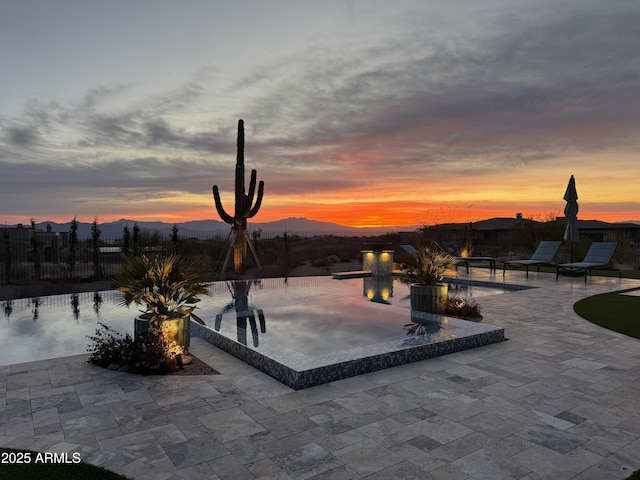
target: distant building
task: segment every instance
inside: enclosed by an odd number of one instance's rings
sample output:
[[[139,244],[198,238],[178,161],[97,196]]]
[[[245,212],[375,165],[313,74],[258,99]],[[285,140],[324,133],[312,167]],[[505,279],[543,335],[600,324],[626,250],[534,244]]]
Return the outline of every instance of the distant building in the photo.
[[[620,243],[628,243],[633,247],[640,247],[640,224],[628,222],[622,223],[610,223],[597,220],[578,220],[578,229],[581,237],[591,239],[592,241],[605,242],[616,241]]]
[[[8,233],[9,237],[12,241],[23,241],[27,244],[29,238],[31,229],[30,227],[26,227],[22,224],[18,224],[14,227],[3,227],[3,234],[4,232]]]
[[[421,228],[425,237],[436,241],[443,246],[455,252],[459,252],[464,246],[472,246],[474,255],[488,254],[487,250],[499,248],[510,250],[514,244],[522,240],[523,232],[527,231],[531,232],[542,225],[542,222],[522,218],[520,214],[513,218],[493,218],[474,222],[441,224]]]
[[[40,241],[43,254],[43,261],[57,263],[63,261],[63,252],[67,250],[69,246],[68,241],[68,232],[53,232],[51,225],[47,225],[45,232],[39,230],[36,232]]]
[[[534,249],[540,240],[562,240],[566,220],[563,216],[548,222],[540,222],[523,218],[521,214],[517,214],[515,218],[493,218],[476,222],[440,224],[421,228],[425,238],[436,241],[445,247],[457,251],[470,243],[474,249],[474,255],[501,255],[518,248]],[[624,223],[611,223],[595,220],[578,220],[578,230],[581,238],[599,242],[614,241],[618,242],[620,249],[628,249],[633,252],[640,250],[640,224],[628,222]]]
[[[47,225],[46,230],[36,229],[35,232],[40,242],[40,249],[43,261],[57,263],[63,261],[64,253],[68,247],[68,232],[53,232],[51,225]],[[31,227],[18,224],[14,227],[4,227],[1,234],[7,233],[9,237],[12,247],[15,251],[13,253],[16,258],[24,257],[30,250],[30,239],[33,233]],[[21,256],[20,252],[24,252]]]

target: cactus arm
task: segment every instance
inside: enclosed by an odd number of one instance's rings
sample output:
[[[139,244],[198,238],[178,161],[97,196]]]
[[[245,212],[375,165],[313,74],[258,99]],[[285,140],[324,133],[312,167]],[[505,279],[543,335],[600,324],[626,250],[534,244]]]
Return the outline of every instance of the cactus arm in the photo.
[[[250,203],[253,203],[254,191],[255,193],[256,179],[257,173],[255,169],[254,168],[251,172],[250,183],[248,195],[249,200],[250,198]]]
[[[257,173],[256,170],[252,170],[251,175],[249,188],[249,192],[245,195],[244,202],[244,208],[242,212],[243,216],[247,215],[252,207],[254,195],[255,194],[256,178]]]
[[[263,196],[264,190],[264,182],[260,180],[258,188],[258,193],[255,205],[249,211],[246,216],[246,218],[251,218],[256,215],[260,208]]]
[[[218,213],[221,218],[225,223],[234,224],[235,222],[234,217],[230,216],[224,209],[222,205],[218,188],[215,184],[213,187],[213,193],[215,205]]]

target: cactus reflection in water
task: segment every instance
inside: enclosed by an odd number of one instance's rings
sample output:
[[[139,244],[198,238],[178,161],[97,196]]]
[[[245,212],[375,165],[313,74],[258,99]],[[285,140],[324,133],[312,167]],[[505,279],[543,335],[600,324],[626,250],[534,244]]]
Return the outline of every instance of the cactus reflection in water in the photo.
[[[258,325],[262,334],[266,333],[266,322],[264,313],[262,309],[255,309],[249,306],[248,294],[252,284],[251,281],[244,280],[240,281],[227,282],[227,286],[232,297],[232,301],[224,307],[222,313],[216,315],[214,325],[215,331],[220,331],[223,319],[223,314],[233,309],[236,313],[236,319],[237,341],[243,345],[247,345],[247,333],[250,328],[254,348],[259,346],[259,338]]]

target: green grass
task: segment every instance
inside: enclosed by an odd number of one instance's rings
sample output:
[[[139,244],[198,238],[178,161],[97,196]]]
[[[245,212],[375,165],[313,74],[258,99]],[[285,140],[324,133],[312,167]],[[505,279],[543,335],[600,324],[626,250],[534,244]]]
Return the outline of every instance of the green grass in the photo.
[[[579,315],[589,321],[605,328],[631,336],[636,338],[640,338],[640,297],[619,294],[633,289],[629,289],[616,292],[611,292],[592,296],[581,300],[574,304],[574,311]]]
[[[626,478],[626,480],[640,480],[640,470],[638,470],[633,473],[633,474]]]
[[[28,450],[7,448],[0,448],[0,466],[1,478],[27,480],[128,480],[128,478],[110,471],[103,468],[84,463],[58,463],[37,461],[38,452]],[[24,463],[15,463],[15,455]],[[72,462],[73,458],[69,453],[68,458]],[[27,464],[26,454],[30,457]]]
[[[614,277],[618,277],[620,273],[616,270],[592,270],[592,276]],[[622,278],[636,279],[640,279],[640,270],[621,270],[620,274]],[[540,266],[540,272],[551,273],[556,273],[556,267],[544,266]],[[506,271],[520,271],[524,272],[526,268],[519,268],[507,265]],[[529,271],[532,272],[537,272],[537,266],[530,266]],[[502,266],[500,263],[496,268],[500,270]]]

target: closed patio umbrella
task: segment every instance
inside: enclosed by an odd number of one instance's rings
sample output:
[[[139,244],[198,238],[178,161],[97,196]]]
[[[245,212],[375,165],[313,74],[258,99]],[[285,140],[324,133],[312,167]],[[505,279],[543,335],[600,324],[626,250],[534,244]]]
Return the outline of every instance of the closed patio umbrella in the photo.
[[[571,262],[573,262],[572,251],[572,242],[579,240],[579,234],[577,226],[577,216],[579,208],[577,203],[578,197],[574,177],[572,174],[563,198],[566,202],[564,210],[565,217],[567,222],[564,234],[564,240],[570,242],[571,258]]]

